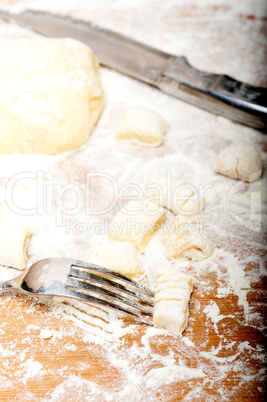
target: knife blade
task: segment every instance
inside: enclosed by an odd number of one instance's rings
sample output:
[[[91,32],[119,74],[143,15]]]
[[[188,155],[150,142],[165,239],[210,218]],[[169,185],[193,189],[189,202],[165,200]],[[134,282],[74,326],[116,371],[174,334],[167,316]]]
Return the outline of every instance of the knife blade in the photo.
[[[228,76],[199,71],[190,65],[185,57],[172,55],[136,41],[118,33],[97,26],[89,22],[40,11],[27,10],[19,14],[11,14],[4,12],[0,12],[0,17],[10,20],[27,27],[40,34],[50,37],[71,37],[88,45],[93,51],[102,65],[110,68],[154,86],[166,93],[187,102],[216,114],[224,116],[232,120],[267,132],[267,88],[253,86],[236,80]]]

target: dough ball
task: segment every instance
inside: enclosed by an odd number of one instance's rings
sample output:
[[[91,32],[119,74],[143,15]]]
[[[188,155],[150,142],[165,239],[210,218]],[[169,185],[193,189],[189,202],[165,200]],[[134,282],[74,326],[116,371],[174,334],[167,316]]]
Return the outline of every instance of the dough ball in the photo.
[[[24,270],[26,266],[27,257],[26,256],[26,251],[28,239],[30,235],[30,228],[24,225],[19,223],[14,219],[9,218],[3,219],[2,217],[0,224],[0,265],[19,269],[20,270]]]
[[[171,334],[175,336],[180,336],[186,327],[188,322],[189,310],[188,306],[193,287],[195,280],[192,276],[186,274],[173,272],[168,272],[158,276],[156,283],[155,294],[155,302],[153,318],[154,327],[167,329],[166,330]]]
[[[128,109],[124,112],[119,121],[116,132],[116,139],[150,147],[162,145],[164,135],[168,129],[169,125],[160,115],[155,112],[145,108],[136,106]]]
[[[6,154],[16,152],[23,153],[54,154],[78,147],[85,143],[103,108],[104,104],[103,93],[98,75],[98,63],[90,49],[85,45],[73,39],[19,39],[15,40],[0,40],[0,153]]]
[[[112,241],[102,244],[91,247],[88,251],[86,255],[86,260],[91,263],[95,264],[114,271],[129,277],[129,278],[133,278],[138,277],[144,274],[144,269],[143,269],[139,253],[132,244],[124,242],[118,241]]]
[[[157,205],[168,209],[177,215],[179,214],[188,215],[196,215],[204,208],[204,199],[202,195],[198,193],[196,189],[183,181],[168,175],[156,172],[149,176],[146,188],[146,198]]]
[[[238,179],[249,182],[254,182],[261,176],[263,168],[263,164],[260,156],[252,144],[245,142],[239,142],[231,145],[224,149],[218,156],[215,162],[214,169],[216,173],[220,173],[231,178]]]
[[[118,212],[113,219],[110,226],[110,230],[109,239],[123,241],[133,244],[138,251],[142,252],[148,244],[154,234],[162,224],[166,214],[163,209],[155,206],[154,204],[147,201],[133,201],[128,202],[123,209]]]
[[[179,215],[165,227],[159,238],[165,254],[168,259],[186,258],[198,261],[204,260],[210,256],[214,252],[214,247],[208,235],[201,227],[197,219],[190,217]]]

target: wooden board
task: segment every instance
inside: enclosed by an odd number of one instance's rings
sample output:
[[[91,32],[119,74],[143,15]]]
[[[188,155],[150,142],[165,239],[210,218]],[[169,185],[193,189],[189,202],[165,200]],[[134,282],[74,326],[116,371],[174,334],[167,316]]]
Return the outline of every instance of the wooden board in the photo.
[[[130,387],[132,395],[126,393],[129,400],[146,400],[152,395],[154,400],[165,401],[180,400],[190,392],[194,401],[198,396],[193,391],[199,388],[199,400],[219,400],[223,391],[226,400],[236,400],[259,401],[263,400],[265,386],[260,375],[263,368],[262,361],[255,352],[264,342],[264,336],[258,328],[248,325],[237,317],[242,315],[235,296],[224,298],[219,301],[213,289],[200,297],[196,289],[193,295],[190,308],[191,319],[188,327],[183,336],[188,337],[194,342],[194,346],[188,346],[181,340],[176,340],[169,336],[153,336],[150,341],[150,350],[148,354],[140,347],[140,356],[136,359],[137,371],[143,372],[144,380],[140,382],[138,392]],[[112,395],[112,400],[120,399],[121,386],[126,387],[124,370],[119,367],[112,367],[104,349],[110,350],[109,341],[103,346],[88,342],[84,330],[77,328],[73,322],[66,322],[63,317],[53,316],[44,305],[33,305],[33,301],[20,297],[12,298],[2,295],[1,304],[1,328],[5,334],[1,337],[2,353],[0,373],[5,375],[15,385],[1,389],[1,401],[20,400],[34,401],[41,400],[63,400],[74,401],[78,397],[84,400],[103,400]],[[175,363],[179,365],[180,357],[189,369],[197,369],[202,365],[208,376],[214,371],[214,376],[207,381],[205,377],[175,382],[157,387],[157,381],[153,390],[146,388],[145,378],[146,372],[163,366],[154,356],[165,356],[172,352]],[[136,343],[143,346],[141,340],[147,330],[141,325],[136,327],[134,334],[128,334],[123,339],[123,344],[118,346],[116,354],[122,363],[127,357],[127,351]],[[204,319],[205,315],[203,311],[212,299],[217,302],[221,313],[226,316],[233,314],[236,319],[226,318],[219,322],[216,327]],[[225,373],[218,375],[218,364],[204,354],[221,345],[222,334],[225,344],[235,343],[234,347],[216,354],[216,358],[227,361],[220,366],[226,368]],[[250,367],[250,374],[255,377],[250,381],[242,383],[240,379],[244,365]],[[254,289],[249,298],[250,305],[258,306],[262,302]],[[40,337],[41,328],[50,328],[53,332],[52,338],[45,340]],[[94,383],[97,390],[94,395],[91,388],[86,381]],[[37,362],[42,366],[35,371],[32,361]],[[237,349],[240,344],[250,345],[242,350]],[[134,324],[131,320],[125,320],[125,325]],[[29,366],[21,364],[30,358]],[[57,338],[57,333],[62,335],[61,339]],[[261,290],[263,284],[257,284]],[[75,377],[80,380],[71,381]],[[52,393],[56,388],[58,393]],[[128,364],[132,364],[131,357]]]

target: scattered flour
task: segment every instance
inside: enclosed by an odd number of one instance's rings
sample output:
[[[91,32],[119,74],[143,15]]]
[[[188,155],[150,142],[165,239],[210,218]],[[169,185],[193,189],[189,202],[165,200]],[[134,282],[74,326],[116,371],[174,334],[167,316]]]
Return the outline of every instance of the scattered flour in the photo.
[[[43,366],[40,362],[36,361],[32,358],[30,358],[21,364],[22,369],[21,372],[16,373],[21,376],[23,384],[25,385],[29,379],[32,379],[36,377],[41,378],[45,373],[44,369],[43,371]]]
[[[220,310],[216,302],[212,301],[208,306],[207,305],[203,311],[207,316],[208,317],[212,320],[214,324],[216,324],[220,321],[227,317],[235,318],[234,317],[233,315],[227,315],[227,316],[220,314]]]
[[[241,266],[238,261],[238,258],[231,254],[227,253],[223,253],[224,255],[224,261],[223,263],[227,269],[228,272],[230,285],[233,291],[238,297],[238,304],[244,308],[246,318],[249,312],[249,307],[247,299],[247,293],[250,288],[250,284],[249,280],[246,276],[245,271],[245,266]]]
[[[174,382],[182,381],[186,381],[195,378],[202,378],[206,376],[204,372],[200,369],[196,369],[190,368],[186,366],[180,365],[170,364],[166,367],[164,367],[150,370],[148,374],[146,375],[145,380],[148,386],[152,387],[156,383],[158,387],[167,384]]]

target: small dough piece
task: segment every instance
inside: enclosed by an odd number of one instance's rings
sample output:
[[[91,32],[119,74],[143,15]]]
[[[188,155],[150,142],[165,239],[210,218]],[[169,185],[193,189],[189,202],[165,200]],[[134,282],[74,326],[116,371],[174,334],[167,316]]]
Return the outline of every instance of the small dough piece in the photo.
[[[198,261],[204,260],[210,256],[214,252],[214,247],[208,235],[201,227],[197,218],[189,217],[179,215],[169,223],[159,237],[161,243],[165,254],[168,259],[186,258]]]
[[[138,201],[134,200],[128,202],[123,209],[118,212],[111,223],[110,228],[109,240],[117,240],[132,243],[138,251],[142,252],[148,244],[151,239],[163,222],[166,214],[164,210],[147,201]]]
[[[232,144],[220,152],[215,162],[214,169],[216,173],[220,173],[226,176],[236,179],[242,180],[248,182],[253,182],[257,180],[261,176],[263,168],[263,163],[261,158],[254,146],[252,144],[245,142],[240,142]]]
[[[188,305],[195,281],[195,278],[189,275],[181,273],[175,273],[169,272],[158,276],[156,284],[155,295],[155,302],[153,320],[154,326],[158,328],[164,328],[171,334],[176,337],[180,336],[186,327],[188,322],[189,310]]]
[[[101,266],[119,273],[129,277],[130,278],[135,278],[140,276],[144,274],[144,269],[143,269],[139,253],[132,244],[124,242],[118,241],[111,241],[104,244],[102,244],[91,247],[88,251],[86,255],[86,261]]]
[[[177,215],[181,214],[190,216],[198,214],[204,208],[204,199],[202,195],[198,193],[194,187],[181,180],[174,178],[167,172],[165,175],[159,172],[155,172],[149,176],[146,188],[146,198],[150,201],[161,207],[165,207]]]
[[[15,152],[23,153],[54,154],[78,147],[85,143],[98,119],[104,106],[104,99],[100,81],[98,75],[98,63],[91,50],[81,42],[69,38],[61,39],[34,38],[28,39],[0,40],[0,153],[7,154]]]
[[[47,339],[50,339],[53,335],[53,331],[49,329],[43,328],[42,330],[41,328],[40,337],[45,340]]]
[[[19,223],[12,219],[1,219],[0,226],[0,265],[19,269],[20,270],[24,270],[26,266],[27,257],[26,256],[26,251],[28,239],[30,235],[30,228],[24,225]]]
[[[142,107],[135,106],[128,109],[124,112],[119,121],[117,126],[116,135],[116,139],[133,143],[152,147],[161,145],[163,142],[163,138],[169,127],[169,125],[160,115],[153,111],[149,109]]]

